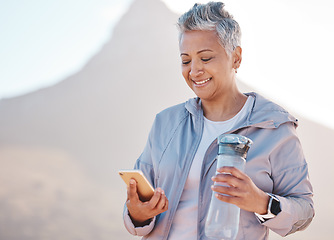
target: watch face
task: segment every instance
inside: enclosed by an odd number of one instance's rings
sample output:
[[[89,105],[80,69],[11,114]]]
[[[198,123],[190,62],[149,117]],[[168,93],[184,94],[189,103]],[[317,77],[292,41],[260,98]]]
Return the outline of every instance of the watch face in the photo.
[[[273,198],[272,197],[272,202],[270,210],[272,214],[273,213],[275,215],[277,215],[281,212],[280,203],[277,199]]]

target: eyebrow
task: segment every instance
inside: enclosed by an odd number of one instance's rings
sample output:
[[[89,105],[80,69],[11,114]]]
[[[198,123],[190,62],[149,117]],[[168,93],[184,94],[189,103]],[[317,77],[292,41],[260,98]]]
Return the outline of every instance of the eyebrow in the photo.
[[[210,52],[214,52],[210,49],[204,49],[199,51],[198,50],[197,54],[208,51]],[[185,53],[181,53],[180,56],[185,55],[185,56],[189,56],[189,54]]]

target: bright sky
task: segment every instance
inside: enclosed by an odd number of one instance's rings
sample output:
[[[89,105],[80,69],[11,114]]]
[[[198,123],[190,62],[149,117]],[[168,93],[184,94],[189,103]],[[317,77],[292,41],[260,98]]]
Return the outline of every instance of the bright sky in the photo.
[[[1,33],[0,46],[0,98],[13,96],[34,90],[43,86],[48,86],[79,70],[87,60],[97,52],[103,43],[107,41],[111,34],[113,25],[126,10],[131,1],[109,0],[60,0],[54,1],[34,0],[24,1],[16,0],[10,1],[4,0],[0,0],[0,29]]]
[[[334,109],[331,105],[333,84],[334,79],[330,65],[333,61],[334,51],[333,15],[334,5],[331,0],[252,0],[225,0],[226,7],[234,16],[241,26],[242,32],[243,61],[238,73],[239,78],[281,104],[293,111],[334,128]],[[127,9],[133,0],[61,0],[53,1],[35,0],[23,1],[15,0],[11,1],[0,0],[0,29],[1,33],[0,46],[0,98],[13,97],[42,87],[51,85],[78,71],[101,47],[111,36],[113,27],[119,18]],[[173,11],[182,12],[187,10],[196,2],[207,2],[209,1],[179,0],[163,0]]]

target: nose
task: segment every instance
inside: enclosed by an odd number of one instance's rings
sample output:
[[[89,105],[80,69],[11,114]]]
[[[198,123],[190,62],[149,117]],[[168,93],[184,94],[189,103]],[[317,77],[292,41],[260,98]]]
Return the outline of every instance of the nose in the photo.
[[[203,66],[200,62],[196,61],[192,61],[191,68],[189,74],[191,78],[195,78],[200,76],[204,73]]]

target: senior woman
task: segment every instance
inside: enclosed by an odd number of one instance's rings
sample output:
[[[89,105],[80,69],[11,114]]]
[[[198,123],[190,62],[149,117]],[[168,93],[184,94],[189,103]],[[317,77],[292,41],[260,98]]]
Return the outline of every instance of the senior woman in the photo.
[[[252,240],[267,239],[269,229],[283,236],[287,235],[307,227],[314,216],[312,197],[312,187],[308,178],[308,168],[296,132],[297,120],[281,107],[255,93],[242,94],[236,86],[236,74],[242,60],[242,50],[240,46],[240,29],[238,24],[224,8],[224,4],[219,2],[211,2],[207,4],[197,4],[178,19],[180,34],[179,43],[183,78],[198,97],[167,109],[157,115],[150,133],[147,145],[135,165],[135,169],[141,169],[156,190],[151,200],[142,203],[138,198],[135,181],[131,179],[124,215],[125,226],[131,234],[142,236],[146,239],[205,239],[204,226],[210,202],[212,190],[225,195],[218,195],[219,200],[234,204],[241,208],[238,238]],[[233,167],[220,168],[219,172],[230,173],[230,175],[222,174],[215,175],[216,167],[215,157],[217,153],[217,137],[224,133],[237,133],[252,139],[253,144],[248,153],[245,174]],[[226,183],[233,187],[212,186],[212,180]]]

